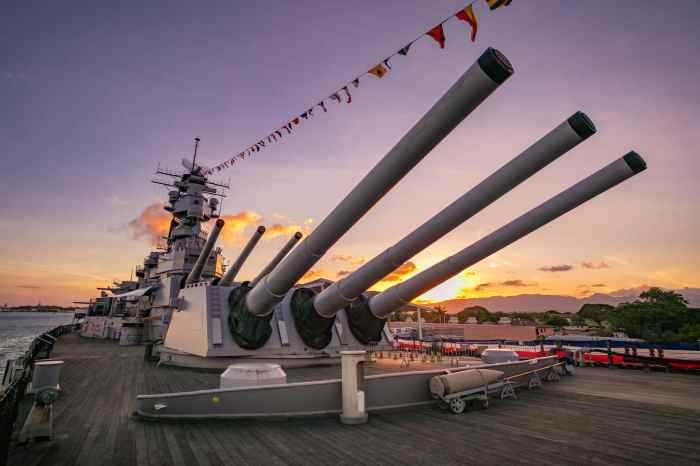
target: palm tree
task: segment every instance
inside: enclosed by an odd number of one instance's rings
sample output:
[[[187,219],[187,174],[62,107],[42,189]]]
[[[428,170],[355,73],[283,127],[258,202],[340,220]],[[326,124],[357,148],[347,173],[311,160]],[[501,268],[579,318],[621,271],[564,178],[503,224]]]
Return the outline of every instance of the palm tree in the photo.
[[[446,315],[447,311],[443,306],[437,305],[432,308],[437,312],[439,320],[439,323],[446,323],[447,321]]]

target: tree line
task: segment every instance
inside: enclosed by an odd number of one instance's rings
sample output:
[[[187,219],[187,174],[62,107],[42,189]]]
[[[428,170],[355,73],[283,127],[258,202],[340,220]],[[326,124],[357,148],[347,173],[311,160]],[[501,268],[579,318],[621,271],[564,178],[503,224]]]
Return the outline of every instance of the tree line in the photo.
[[[550,310],[542,312],[518,312],[514,313],[492,312],[481,306],[473,306],[465,308],[456,314],[459,323],[466,323],[472,316],[480,323],[496,323],[503,317],[509,317],[514,324],[525,324],[548,325],[559,328],[570,325],[586,325],[597,328],[598,336],[610,336],[616,331],[624,331],[629,337],[642,339],[653,342],[687,342],[700,340],[700,309],[688,308],[688,303],[682,295],[674,291],[667,291],[654,287],[640,294],[638,299],[615,306],[604,304],[584,304],[578,312],[574,314]],[[421,315],[425,322],[446,323],[450,317],[442,306],[436,306],[430,311],[422,311]],[[393,320],[405,320],[409,315],[396,313]]]

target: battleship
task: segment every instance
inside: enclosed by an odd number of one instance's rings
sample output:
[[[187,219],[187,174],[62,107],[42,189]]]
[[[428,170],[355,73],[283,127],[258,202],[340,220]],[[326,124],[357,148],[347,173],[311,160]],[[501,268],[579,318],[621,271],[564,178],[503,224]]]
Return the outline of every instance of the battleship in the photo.
[[[468,455],[484,464],[559,463],[562,444],[588,453],[593,446],[586,438],[595,437],[598,462],[687,460],[697,453],[683,447],[698,419],[680,412],[676,403],[694,403],[685,378],[676,378],[663,388],[647,374],[614,376],[617,386],[648,385],[638,396],[621,401],[605,390],[605,379],[613,376],[586,369],[574,379],[576,356],[556,353],[524,359],[505,349],[484,352],[481,358],[421,359],[397,349],[386,319],[432,288],[646,169],[644,158],[632,150],[465,248],[380,293],[368,292],[380,279],[596,133],[594,122],[580,110],[566,117],[553,129],[413,231],[339,281],[301,283],[302,277],[388,192],[464,120],[515,73],[510,61],[500,52],[489,47],[305,239],[297,232],[251,281],[237,281],[241,268],[265,233],[265,225],[258,226],[235,260],[227,264],[216,244],[225,226],[220,205],[229,185],[213,180],[210,170],[197,161],[201,141],[196,138],[193,157],[183,163],[184,171],[158,169],[155,182],[168,188],[166,209],[172,216],[163,249],[149,252],[133,279],[100,290],[102,295],[88,302],[84,324],[44,336],[31,355],[33,406],[19,416],[21,431],[9,457],[14,464],[296,464],[403,464],[407,462],[460,463]],[[599,433],[587,416],[606,417],[617,432],[667,421],[671,452],[649,449],[639,455],[638,444],[649,444],[657,432],[636,428],[637,440],[623,444]],[[491,398],[512,407],[491,417],[476,411],[472,422],[449,414],[487,406]],[[675,389],[674,403],[660,402],[655,410],[638,409],[654,397],[655,389]],[[30,371],[10,371],[7,378],[28,382]],[[32,362],[40,351],[53,352],[49,361]],[[559,428],[554,421],[562,417],[572,421],[568,431]],[[48,444],[27,442],[40,437],[53,438]],[[514,389],[531,388],[521,399]],[[541,391],[542,381],[558,382]],[[283,419],[284,423],[267,423],[268,418]],[[514,448],[501,448],[506,437]],[[579,376],[585,388],[577,389]]]
[[[309,286],[297,282],[337,243],[346,232],[442,140],[515,72],[507,57],[490,47],[455,83],[305,239],[297,232],[265,268],[251,281],[236,282],[237,274],[265,231],[264,225],[257,228],[237,259],[226,268],[216,241],[224,226],[219,201],[229,186],[211,180],[209,170],[197,163],[198,138],[191,161],[184,161],[184,173],[158,169],[157,174],[169,178],[153,180],[169,189],[164,209],[172,214],[165,250],[150,252],[136,272],[137,280],[123,282],[89,303],[83,337],[118,339],[122,345],[148,343],[151,354],[163,364],[220,370],[238,360],[280,363],[284,367],[339,362],[340,352],[371,348],[388,349],[394,341],[386,325],[387,317],[427,291],[474,264],[584,202],[643,170],[646,166],[641,156],[632,152],[474,244],[413,277],[374,296],[366,292],[382,278],[546,166],[596,133],[592,120],[582,112],[576,112],[490,176],[393,245],[338,282]],[[214,223],[207,234],[206,224]]]

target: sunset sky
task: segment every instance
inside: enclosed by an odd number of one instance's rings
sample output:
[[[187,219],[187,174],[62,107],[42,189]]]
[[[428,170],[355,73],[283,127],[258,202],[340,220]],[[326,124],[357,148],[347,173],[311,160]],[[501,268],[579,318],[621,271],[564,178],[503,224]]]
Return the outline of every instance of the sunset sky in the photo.
[[[241,278],[253,278],[297,228],[308,233],[490,45],[500,50],[511,60],[516,73],[453,132],[350,231],[308,275],[334,279],[387,248],[579,109],[589,114],[599,132],[403,266],[377,289],[385,288],[455,252],[634,148],[646,159],[650,169],[479,264],[423,296],[425,300],[534,293],[581,296],[649,285],[673,288],[700,287],[700,183],[700,157],[697,149],[700,70],[700,1],[517,1],[492,13],[480,0],[474,6],[480,26],[475,44],[468,41],[468,25],[453,19],[444,25],[448,43],[443,51],[427,36],[413,45],[407,57],[395,57],[387,77],[363,76],[350,104],[327,102],[329,111],[298,127],[293,135],[215,177],[232,183],[222,209],[227,222],[221,245],[231,261],[256,225],[274,226],[246,265]],[[152,234],[165,217],[157,204],[167,199],[166,188],[149,183],[157,166],[179,169],[181,157],[191,157],[193,137],[201,137],[200,161],[213,166],[259,140],[462,7],[466,0],[407,1],[258,1],[41,2],[9,0],[0,7],[0,155],[0,304],[67,303],[95,296],[97,287],[128,276],[151,249]]]

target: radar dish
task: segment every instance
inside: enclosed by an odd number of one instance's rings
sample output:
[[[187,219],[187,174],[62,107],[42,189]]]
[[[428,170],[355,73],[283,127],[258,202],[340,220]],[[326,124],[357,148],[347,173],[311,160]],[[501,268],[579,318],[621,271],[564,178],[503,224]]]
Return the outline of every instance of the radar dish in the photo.
[[[181,160],[182,165],[190,172],[194,171],[194,168],[200,169],[203,173],[204,173],[208,172],[209,168],[205,166],[200,164],[195,164],[195,168],[193,165],[191,161],[183,157]]]

